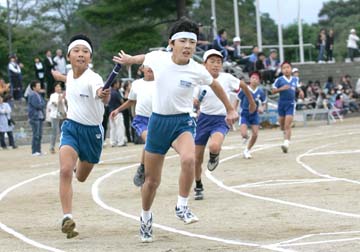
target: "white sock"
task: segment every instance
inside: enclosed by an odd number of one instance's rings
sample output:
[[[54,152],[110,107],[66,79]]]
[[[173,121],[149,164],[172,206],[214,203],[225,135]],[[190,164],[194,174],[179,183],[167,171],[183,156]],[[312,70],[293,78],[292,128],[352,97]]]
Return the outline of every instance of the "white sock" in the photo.
[[[67,218],[67,217],[71,219],[73,219],[73,217],[71,213],[67,213],[69,214],[64,214],[63,219]]]
[[[244,151],[247,152],[249,152],[249,150],[247,146]]]
[[[188,197],[186,197],[186,198],[179,195],[178,194],[177,208],[187,206],[188,202]]]
[[[290,143],[291,142],[287,139],[284,140],[284,145],[288,147]]]
[[[151,219],[152,214],[150,210],[148,211],[142,210],[141,215],[142,220],[145,222],[146,222],[150,219]]]

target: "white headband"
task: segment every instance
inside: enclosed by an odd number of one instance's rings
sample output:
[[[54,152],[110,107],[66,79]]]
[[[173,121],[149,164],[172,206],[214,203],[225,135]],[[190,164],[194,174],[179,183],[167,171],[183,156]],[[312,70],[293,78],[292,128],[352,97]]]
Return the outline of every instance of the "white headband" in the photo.
[[[195,33],[189,32],[178,32],[174,34],[173,34],[171,38],[172,41],[180,38],[185,38],[192,39],[196,41],[197,41],[197,35]]]
[[[70,45],[68,47],[68,51],[67,53],[69,54],[71,50],[72,49],[76,46],[78,45],[82,45],[88,48],[91,54],[92,54],[92,50],[90,44],[86,41],[81,39],[77,39],[79,40],[76,40],[70,43]]]

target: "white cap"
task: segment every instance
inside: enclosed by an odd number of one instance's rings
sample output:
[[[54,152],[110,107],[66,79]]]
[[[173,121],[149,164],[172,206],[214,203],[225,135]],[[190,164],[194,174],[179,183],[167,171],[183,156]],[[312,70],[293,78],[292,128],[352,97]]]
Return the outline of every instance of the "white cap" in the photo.
[[[207,60],[209,56],[216,55],[222,58],[223,58],[223,55],[218,51],[214,49],[209,49],[211,50],[207,50],[204,54],[203,57],[203,61],[206,62],[206,60]]]
[[[233,38],[233,42],[240,42],[241,41],[240,37],[237,36]]]
[[[298,68],[293,68],[292,71],[292,73],[299,72]]]
[[[351,29],[350,32],[351,33],[355,33],[357,31],[355,29]]]

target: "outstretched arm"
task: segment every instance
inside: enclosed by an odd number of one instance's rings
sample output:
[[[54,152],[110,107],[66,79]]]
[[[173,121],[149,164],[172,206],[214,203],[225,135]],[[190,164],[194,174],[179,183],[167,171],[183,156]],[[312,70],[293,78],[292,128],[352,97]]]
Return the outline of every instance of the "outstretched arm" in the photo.
[[[226,120],[229,125],[232,125],[238,118],[238,114],[230,102],[225,92],[217,80],[213,80],[212,84],[210,86],[218,98],[221,100],[225,107],[227,112]]]
[[[110,118],[113,119],[117,116],[117,114],[128,108],[129,108],[133,105],[136,104],[136,100],[127,100],[127,101],[114,110],[110,113]]]
[[[58,71],[54,70],[51,71],[51,72],[55,80],[60,81],[65,83],[66,81],[66,75],[64,75]]]
[[[143,54],[132,56],[128,54],[126,54],[122,49],[118,54],[118,56],[114,56],[113,59],[114,62],[125,65],[140,64],[141,64],[144,62],[145,58],[145,54]]]
[[[256,104],[250,91],[248,87],[244,81],[242,79],[240,82],[240,87],[242,91],[243,91],[249,102],[249,111],[250,113],[254,113],[256,110]]]

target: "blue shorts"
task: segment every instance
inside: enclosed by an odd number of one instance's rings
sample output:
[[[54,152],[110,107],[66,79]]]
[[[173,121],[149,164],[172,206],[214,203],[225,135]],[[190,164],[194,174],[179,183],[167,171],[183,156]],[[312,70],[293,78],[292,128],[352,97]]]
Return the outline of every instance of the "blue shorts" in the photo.
[[[206,145],[208,140],[210,136],[217,132],[221,133],[225,136],[228,132],[229,131],[229,127],[226,122],[225,120],[225,116],[219,115],[208,115],[201,113],[200,112],[199,118],[198,116],[196,131],[195,140],[195,144],[198,145]]]
[[[133,119],[132,123],[132,127],[135,129],[137,136],[141,137],[141,136],[143,132],[148,130],[149,117],[142,116],[138,115],[136,115]]]
[[[257,112],[255,112],[251,114],[247,111],[242,111],[240,115],[240,125],[243,124],[245,124],[249,126],[252,125],[258,125],[260,124],[260,120],[259,116]]]
[[[81,161],[86,161],[94,164],[99,162],[100,156],[102,151],[104,130],[101,124],[96,126],[92,126],[84,125],[68,119],[63,122],[61,129],[60,143],[60,147],[66,145],[71,146],[77,153]]]
[[[194,120],[187,113],[183,114],[167,115],[161,115],[156,113],[152,113],[149,120],[148,128],[148,132],[145,146],[145,150],[151,153],[153,153],[165,155],[171,146],[172,142],[177,139],[178,136],[185,132],[189,132],[194,135],[196,125]]]
[[[280,117],[282,117],[289,116],[289,115],[293,116],[295,112],[295,108],[296,106],[295,101],[286,101],[284,102],[279,102],[278,105],[278,113]]]

